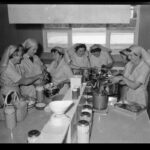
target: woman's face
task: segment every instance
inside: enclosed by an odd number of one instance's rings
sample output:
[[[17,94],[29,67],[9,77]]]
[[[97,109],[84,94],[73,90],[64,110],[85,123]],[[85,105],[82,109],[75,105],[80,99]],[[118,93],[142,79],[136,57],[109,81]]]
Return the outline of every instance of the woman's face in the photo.
[[[21,49],[20,51],[18,51],[16,55],[14,57],[16,64],[20,64],[21,62],[22,57],[23,53]]]
[[[52,52],[52,56],[55,61],[57,61],[58,60],[60,56],[58,52],[56,51],[57,52]]]
[[[130,54],[131,62],[135,64],[136,63],[140,61],[140,56],[135,52],[131,52]]]
[[[100,56],[100,52],[98,50],[97,52],[93,52],[92,55],[96,56],[94,57],[99,57]]]
[[[33,56],[37,51],[38,47],[36,43],[33,43],[29,49],[27,53],[30,55],[28,56]]]
[[[81,57],[85,55],[85,48],[81,48],[83,47],[79,48],[76,52],[77,56]]]

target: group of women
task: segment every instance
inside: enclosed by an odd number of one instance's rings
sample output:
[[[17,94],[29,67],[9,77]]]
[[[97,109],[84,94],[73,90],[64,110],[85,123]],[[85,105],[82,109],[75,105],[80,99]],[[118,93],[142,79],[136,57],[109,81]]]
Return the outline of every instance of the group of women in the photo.
[[[52,78],[52,82],[56,85],[62,86],[60,92],[64,93],[69,88],[67,83],[68,83],[70,78],[80,70],[90,68],[100,69],[104,64],[106,68],[111,68],[113,65],[113,60],[110,53],[108,49],[99,44],[92,45],[88,52],[86,45],[81,43],[75,45],[67,50],[61,47],[56,46],[51,49],[50,52],[53,59],[52,63],[45,65],[36,54],[38,48],[38,44],[35,39],[27,39],[21,44],[17,46],[13,45],[7,47],[1,59],[1,65],[0,70],[1,76],[0,80],[1,86],[0,97],[1,95],[0,101],[2,105],[3,103],[4,97],[10,90],[14,90],[20,94],[20,95],[32,97],[36,98],[36,86],[42,84],[43,79],[45,78],[45,74],[49,73]],[[132,45],[127,49],[121,51],[120,54],[125,58],[126,62],[124,73],[121,75],[116,75],[110,79],[112,83],[119,83],[123,88],[121,99],[136,102],[145,106],[147,106],[147,91],[146,89],[149,78],[150,70],[150,54],[146,50],[141,47],[136,45]]]

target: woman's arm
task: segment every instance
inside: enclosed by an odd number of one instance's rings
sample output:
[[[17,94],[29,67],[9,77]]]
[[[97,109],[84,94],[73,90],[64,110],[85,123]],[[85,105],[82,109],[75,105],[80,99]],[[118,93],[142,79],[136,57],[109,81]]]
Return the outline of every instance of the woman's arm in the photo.
[[[38,75],[37,75],[33,77],[27,77],[29,78],[22,77],[17,83],[20,85],[29,85],[35,82],[36,80],[41,79],[44,77],[42,76],[44,75],[40,74]]]
[[[123,76],[122,77],[122,81],[130,88],[134,90],[135,90],[141,86],[143,84],[137,81],[136,82],[129,79]]]

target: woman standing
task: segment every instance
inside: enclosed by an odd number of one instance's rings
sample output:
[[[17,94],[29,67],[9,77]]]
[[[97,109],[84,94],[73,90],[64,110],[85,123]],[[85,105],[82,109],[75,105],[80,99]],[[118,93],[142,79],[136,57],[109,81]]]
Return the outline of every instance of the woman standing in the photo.
[[[38,47],[38,46],[37,42],[33,39],[28,39],[23,43],[25,54],[24,53],[23,58],[21,62],[21,70],[22,74],[26,77],[33,77],[39,74],[42,74],[46,68],[43,63],[42,63],[40,59],[36,54]],[[23,95],[27,95],[31,97],[36,98],[36,94],[35,85],[30,85],[28,86],[22,86],[21,89]],[[35,84],[39,84],[42,82],[39,80],[34,83]]]
[[[1,97],[1,104],[3,104],[4,97],[9,93],[7,92],[13,91],[11,90],[18,92],[16,93],[20,94],[20,90],[19,86],[24,85],[34,84],[32,83],[39,79],[41,79],[44,77],[40,74],[39,74],[35,76],[27,78],[23,76],[22,76],[20,67],[20,63],[22,58],[23,50],[18,47],[10,45],[7,49],[6,49],[2,58],[1,64],[1,68],[3,68],[1,74],[1,79],[0,77],[1,83],[1,89],[0,93]]]
[[[147,88],[146,90],[147,86],[150,72],[150,68],[149,67],[143,60],[140,53],[137,50],[136,52],[137,46],[132,46],[129,48],[131,51],[130,55],[131,57],[131,61],[127,64],[126,69],[126,74],[125,72],[124,76],[117,76],[111,79],[111,80],[113,83],[120,82],[120,84],[124,84],[128,86],[128,90],[126,94],[126,100],[129,101],[135,102],[141,104],[145,106],[147,106]]]

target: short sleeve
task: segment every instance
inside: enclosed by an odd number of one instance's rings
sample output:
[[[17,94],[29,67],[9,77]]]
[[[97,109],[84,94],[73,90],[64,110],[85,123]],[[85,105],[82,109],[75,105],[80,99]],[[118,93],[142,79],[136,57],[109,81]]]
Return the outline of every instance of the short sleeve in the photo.
[[[12,68],[8,67],[5,71],[6,76],[11,79],[14,83],[18,82],[21,78],[21,76],[18,72],[17,74],[17,71],[13,70]]]

